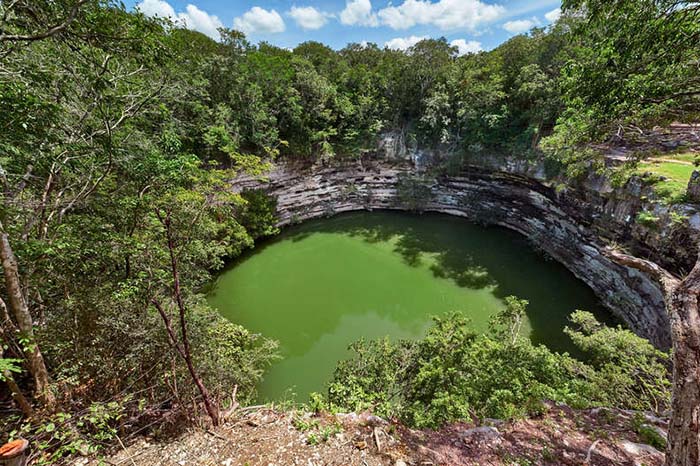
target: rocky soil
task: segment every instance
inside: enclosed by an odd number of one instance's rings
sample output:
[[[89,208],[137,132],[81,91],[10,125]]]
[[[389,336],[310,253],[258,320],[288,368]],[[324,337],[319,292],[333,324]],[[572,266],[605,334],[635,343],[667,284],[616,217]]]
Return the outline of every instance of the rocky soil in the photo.
[[[439,431],[409,429],[395,422],[388,422],[366,413],[359,415],[314,415],[259,409],[240,414],[219,428],[192,430],[174,441],[163,443],[143,439],[101,462],[77,461],[76,465],[153,466],[283,466],[290,465],[313,466],[377,466],[440,465],[451,466],[482,465],[661,466],[665,455],[646,443],[650,441],[650,434],[658,440],[665,437],[667,421],[648,414],[609,409],[573,410],[564,406],[548,405],[545,413],[536,418],[507,423],[490,419],[478,425],[462,423],[449,426]]]

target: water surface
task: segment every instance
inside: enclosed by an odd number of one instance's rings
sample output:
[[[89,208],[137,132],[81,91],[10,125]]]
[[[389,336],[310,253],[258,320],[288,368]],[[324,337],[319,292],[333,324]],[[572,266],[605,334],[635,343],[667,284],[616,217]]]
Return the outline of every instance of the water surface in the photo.
[[[392,212],[361,212],[313,221],[286,229],[281,235],[258,246],[255,250],[239,259],[219,276],[210,295],[210,303],[232,321],[279,341],[283,358],[270,369],[260,390],[262,400],[279,399],[294,391],[302,401],[311,391],[320,391],[331,376],[336,361],[348,355],[347,345],[361,338],[419,338],[430,325],[431,316],[457,311],[467,315],[476,330],[486,330],[490,319],[503,307],[505,296],[514,295],[530,301],[523,332],[535,342],[559,351],[572,351],[571,342],[562,331],[570,313],[578,309],[590,310],[606,322],[610,320],[591,290],[561,265],[538,254],[522,236],[501,228],[477,226],[461,218],[436,214],[415,215]]]

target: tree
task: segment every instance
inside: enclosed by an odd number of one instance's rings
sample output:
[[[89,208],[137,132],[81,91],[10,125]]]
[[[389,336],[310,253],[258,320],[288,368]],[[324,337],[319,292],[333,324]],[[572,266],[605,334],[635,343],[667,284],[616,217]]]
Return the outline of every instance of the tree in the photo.
[[[20,339],[22,343],[24,354],[29,364],[30,371],[34,379],[35,391],[39,400],[50,409],[55,404],[55,398],[51,392],[48,371],[38,342],[35,335],[33,319],[21,284],[18,264],[9,241],[9,237],[0,223],[0,255],[5,281],[6,290],[9,300],[9,305],[20,333]]]
[[[44,0],[16,0],[0,5],[0,13],[2,17],[0,21],[0,42],[27,42],[43,40],[66,31],[78,17],[82,7],[89,3],[95,4],[95,0],[74,0],[53,2]]]
[[[194,365],[190,341],[187,328],[187,313],[180,281],[180,272],[178,262],[177,247],[173,231],[172,210],[161,211],[157,210],[156,215],[163,227],[170,261],[172,280],[172,295],[171,299],[175,302],[177,309],[180,333],[179,338],[173,327],[169,312],[164,307],[158,297],[153,297],[152,302],[163,320],[171,343],[185,363],[190,374],[202,398],[207,413],[215,426],[220,424],[220,415],[219,410]]]
[[[605,137],[612,133],[621,135],[630,130],[636,131],[641,127],[676,120],[693,119],[700,110],[700,74],[696,71],[700,52],[700,2],[671,0],[568,0],[563,3],[565,14],[578,19],[570,23],[573,29],[571,58],[564,68],[561,78],[567,110],[558,126],[557,131],[565,145],[584,144],[588,139]]]
[[[103,42],[80,38],[79,30],[85,26],[73,22],[74,10],[70,12],[66,24],[53,33],[32,33],[30,45],[9,50],[0,70],[0,103],[6,111],[0,118],[3,135],[0,146],[5,156],[0,159],[3,206],[0,212],[0,247],[7,303],[19,331],[29,369],[34,379],[34,389],[38,399],[50,409],[56,401],[50,389],[49,374],[35,330],[36,324],[34,306],[40,308],[45,292],[36,277],[46,264],[47,254],[60,239],[58,232],[70,213],[84,205],[125,159],[130,132],[124,129],[153,99],[163,88],[162,80],[153,75],[161,55],[157,43],[161,26],[138,15],[131,15],[122,10],[96,5],[82,1],[72,7],[92,16],[106,38]],[[12,2],[8,6],[18,10],[5,11],[13,24],[20,22],[17,12],[27,9],[27,15],[41,23],[61,9],[52,2],[33,4]],[[59,40],[55,35],[69,27],[78,38],[71,41]],[[141,45],[134,45],[133,39],[138,36]],[[75,47],[81,47],[81,53],[75,53]]]
[[[0,299],[0,318],[2,318],[2,322],[0,322],[0,381],[5,382],[10,389],[13,398],[22,412],[27,417],[33,416],[33,409],[30,403],[15,380],[13,374],[21,372],[21,367],[17,364],[22,361],[9,358],[5,358],[5,346],[10,340],[5,334],[5,327],[13,327],[5,302]]]
[[[607,250],[606,254],[618,263],[643,271],[658,281],[665,295],[666,308],[670,318],[673,349],[673,380],[672,417],[669,427],[669,439],[666,457],[666,466],[692,466],[700,464],[700,256],[691,272],[683,279],[679,279],[657,265],[648,261],[629,256],[614,250]]]

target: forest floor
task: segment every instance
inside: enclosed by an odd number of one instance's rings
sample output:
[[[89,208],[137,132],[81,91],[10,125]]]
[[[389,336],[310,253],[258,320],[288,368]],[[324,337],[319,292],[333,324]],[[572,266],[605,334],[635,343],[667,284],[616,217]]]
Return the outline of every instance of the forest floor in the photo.
[[[261,409],[238,415],[218,428],[193,430],[175,440],[164,443],[144,439],[101,461],[78,460],[75,465],[146,466],[282,466],[290,465],[311,466],[421,466],[438,465],[461,466],[474,465],[661,466],[665,455],[645,442],[654,443],[665,436],[666,421],[647,414],[605,409],[577,410],[550,404],[540,417],[508,423],[494,420],[478,427],[473,424],[454,424],[438,431],[409,429],[396,423],[389,423],[369,414],[355,415],[312,415]]]

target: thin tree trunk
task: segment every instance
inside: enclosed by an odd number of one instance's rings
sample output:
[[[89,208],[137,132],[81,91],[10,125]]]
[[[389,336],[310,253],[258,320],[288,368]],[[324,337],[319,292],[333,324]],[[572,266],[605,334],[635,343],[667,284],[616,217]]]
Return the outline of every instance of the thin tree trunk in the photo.
[[[20,331],[28,341],[23,345],[25,356],[29,364],[29,370],[34,379],[36,396],[46,407],[54,407],[55,399],[50,389],[48,372],[38,343],[34,334],[33,321],[25,298],[22,292],[17,262],[9,241],[8,234],[3,232],[0,236],[0,259],[1,259],[10,309]]]
[[[218,410],[201,378],[195,368],[191,354],[190,344],[187,330],[186,311],[181,289],[175,241],[172,234],[172,228],[170,215],[169,213],[164,217],[157,215],[165,228],[167,242],[171,263],[171,272],[173,279],[173,298],[177,305],[179,316],[181,339],[181,343],[179,342],[172,325],[170,318],[158,301],[155,298],[152,302],[158,311],[166,326],[167,331],[171,341],[184,361],[193,380],[203,400],[207,413],[215,426],[219,425],[220,419]]]
[[[160,315],[166,327],[170,342],[175,348],[177,352],[184,361],[187,367],[191,377],[202,397],[206,410],[214,425],[219,425],[219,415],[217,410],[206,387],[202,381],[194,366],[191,356],[180,343],[173,328],[171,320],[166,312],[158,300],[154,299],[152,303]]]

